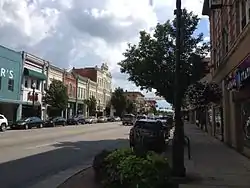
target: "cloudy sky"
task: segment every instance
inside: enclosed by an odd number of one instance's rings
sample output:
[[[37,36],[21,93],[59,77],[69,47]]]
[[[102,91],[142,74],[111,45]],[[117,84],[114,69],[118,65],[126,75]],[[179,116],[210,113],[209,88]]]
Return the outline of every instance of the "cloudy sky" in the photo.
[[[55,65],[64,68],[81,67],[99,65],[103,62],[107,62],[113,75],[113,81],[114,87],[120,86],[128,90],[139,90],[134,85],[126,80],[126,75],[120,74],[117,63],[123,58],[122,53],[126,48],[128,42],[135,43],[138,39],[138,32],[141,30],[147,30],[152,29],[158,22],[162,22],[173,18],[173,11],[175,7],[175,0],[153,0],[153,6],[149,5],[150,0],[0,0],[0,44],[19,51],[24,50],[50,61]],[[202,4],[203,0],[182,0],[183,7],[193,11],[197,14],[201,16]],[[198,30],[202,32],[208,37],[208,22],[206,18],[202,18]]]

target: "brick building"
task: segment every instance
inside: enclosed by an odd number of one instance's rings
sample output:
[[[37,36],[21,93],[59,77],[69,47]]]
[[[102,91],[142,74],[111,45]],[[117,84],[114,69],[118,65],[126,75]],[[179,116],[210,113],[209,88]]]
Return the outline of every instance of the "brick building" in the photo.
[[[203,15],[209,16],[210,28],[211,50],[211,70],[212,80],[221,85],[223,93],[222,105],[217,107],[218,111],[216,112],[213,108],[213,113],[218,113],[219,115],[214,117],[222,124],[217,124],[216,126],[220,127],[220,132],[223,138],[223,141],[229,145],[234,147],[239,151],[244,153],[250,156],[250,99],[250,50],[249,46],[250,42],[250,0],[232,0],[214,1],[204,0],[203,9]]]
[[[125,91],[124,94],[128,99],[132,101],[136,104],[137,112],[139,113],[143,111],[144,111],[145,105],[144,95],[140,92],[134,91]]]

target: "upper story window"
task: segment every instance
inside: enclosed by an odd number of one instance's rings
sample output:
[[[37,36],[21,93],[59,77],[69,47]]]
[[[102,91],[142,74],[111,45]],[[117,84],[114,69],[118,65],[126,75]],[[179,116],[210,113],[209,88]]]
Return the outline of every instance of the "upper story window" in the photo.
[[[73,88],[72,84],[70,84],[69,89],[69,95],[72,96]]]
[[[241,30],[243,30],[246,25],[246,0],[241,0],[241,10],[240,8],[241,12]]]
[[[223,52],[223,57],[228,51],[228,32],[226,28],[224,28],[222,34],[222,38],[223,42],[222,40]]]
[[[8,82],[8,90],[10,91],[14,91],[14,80],[13,79],[9,79]]]

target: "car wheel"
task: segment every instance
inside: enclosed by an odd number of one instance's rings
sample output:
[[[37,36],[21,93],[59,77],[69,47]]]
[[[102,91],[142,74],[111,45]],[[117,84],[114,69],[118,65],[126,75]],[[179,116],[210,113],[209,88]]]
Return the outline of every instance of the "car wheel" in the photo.
[[[43,123],[39,124],[38,128],[43,128],[43,124],[41,124]]]
[[[25,130],[29,129],[29,125],[27,124],[25,124],[24,127]]]
[[[0,131],[3,132],[7,129],[5,128],[7,128],[5,123],[2,123],[0,127]]]
[[[63,122],[63,126],[66,126],[66,122]]]

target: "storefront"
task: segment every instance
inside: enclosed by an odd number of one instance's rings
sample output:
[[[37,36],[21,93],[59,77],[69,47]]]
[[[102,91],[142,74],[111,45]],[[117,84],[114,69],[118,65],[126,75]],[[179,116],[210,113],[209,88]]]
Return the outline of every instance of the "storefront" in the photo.
[[[249,151],[250,145],[250,56],[249,56],[233,71],[230,74],[227,78],[227,88],[230,92],[233,103],[231,110],[231,114],[234,118],[233,124],[234,123],[233,129],[231,129],[231,137],[234,137],[235,141],[235,146],[239,151],[250,154],[250,149]]]
[[[9,49],[2,46],[0,46],[0,114],[3,114],[10,122],[15,121],[15,120],[20,118],[21,114],[21,104],[20,95],[21,87],[21,83],[22,59],[22,54]]]

